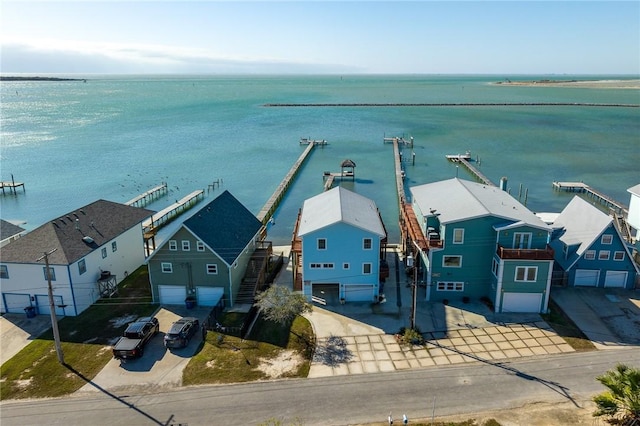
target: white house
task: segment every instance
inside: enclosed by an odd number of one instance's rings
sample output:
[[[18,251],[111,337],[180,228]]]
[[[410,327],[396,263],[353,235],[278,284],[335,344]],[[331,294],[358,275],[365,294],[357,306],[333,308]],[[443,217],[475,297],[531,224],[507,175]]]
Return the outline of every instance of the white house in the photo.
[[[26,233],[26,230],[10,222],[0,219],[0,248],[8,244],[13,241],[18,239]]]
[[[46,252],[57,315],[76,316],[105,294],[103,284],[115,286],[131,272],[143,264],[145,259],[143,245],[142,221],[151,215],[153,211],[104,200],[100,200],[52,220],[3,247],[0,253],[0,312],[24,312],[26,307],[35,307],[38,314],[50,314],[50,305],[48,295],[48,280],[44,256]]]

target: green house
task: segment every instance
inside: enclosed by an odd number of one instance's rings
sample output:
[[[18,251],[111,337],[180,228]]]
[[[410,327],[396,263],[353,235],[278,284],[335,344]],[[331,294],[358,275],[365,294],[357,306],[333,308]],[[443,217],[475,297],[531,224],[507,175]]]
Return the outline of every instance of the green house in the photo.
[[[410,188],[413,208],[429,248],[419,250],[419,280],[426,284],[426,301],[484,300],[492,303],[496,312],[547,312],[553,265],[553,250],[548,246],[551,228],[506,192],[496,187],[455,178]]]

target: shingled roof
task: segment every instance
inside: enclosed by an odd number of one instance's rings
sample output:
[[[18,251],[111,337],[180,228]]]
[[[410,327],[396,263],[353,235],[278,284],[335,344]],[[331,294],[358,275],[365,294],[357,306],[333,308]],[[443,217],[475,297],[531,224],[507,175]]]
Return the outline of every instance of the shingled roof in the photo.
[[[23,228],[7,221],[0,219],[0,241],[13,237],[25,231]]]
[[[66,265],[71,264],[138,224],[151,215],[153,211],[104,200],[99,200],[59,217],[35,229],[19,239],[3,247],[0,256],[0,261],[7,263],[33,263],[45,253],[57,249],[49,257],[50,264]]]
[[[199,238],[229,265],[233,263],[261,228],[262,224],[254,215],[227,190],[225,191],[184,222],[183,225]]]

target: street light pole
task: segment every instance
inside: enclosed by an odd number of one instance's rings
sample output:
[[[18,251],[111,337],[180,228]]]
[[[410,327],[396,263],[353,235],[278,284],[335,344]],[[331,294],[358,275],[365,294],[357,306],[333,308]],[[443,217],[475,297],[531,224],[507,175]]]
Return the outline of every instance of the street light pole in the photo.
[[[45,271],[47,279],[48,285],[48,293],[52,326],[53,332],[56,351],[59,363],[64,365],[64,355],[62,350],[56,314],[52,288],[51,275],[48,258],[48,256],[56,251],[57,249],[52,250],[44,253],[44,255],[36,260],[37,261],[45,260]]]

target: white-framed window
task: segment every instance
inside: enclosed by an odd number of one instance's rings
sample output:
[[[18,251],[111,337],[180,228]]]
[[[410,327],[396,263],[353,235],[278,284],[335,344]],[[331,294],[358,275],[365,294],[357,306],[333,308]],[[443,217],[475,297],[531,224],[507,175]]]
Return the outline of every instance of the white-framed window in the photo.
[[[530,266],[517,266],[515,274],[515,281],[520,282],[535,282],[537,278],[537,273],[538,267]]]
[[[514,232],[513,247],[515,249],[527,249],[531,248],[531,241],[532,233]]]
[[[169,250],[172,251],[177,251],[177,241],[175,240],[169,240]]]
[[[44,279],[47,280],[50,278],[51,281],[56,281],[55,270],[53,267],[49,267],[49,274],[47,274],[47,268],[46,265],[43,269]]]
[[[464,283],[462,282],[437,282],[437,290],[440,291],[451,291],[460,292],[464,291]]]
[[[492,260],[492,271],[493,275],[497,277],[498,275],[499,266],[499,262],[494,258]]]
[[[371,274],[372,270],[372,264],[370,263],[363,263],[363,274],[366,275]]]
[[[206,268],[207,274],[212,275],[217,275],[218,273],[218,265],[216,264],[206,264]]]
[[[188,240],[183,240],[181,241],[182,247],[182,251],[190,251],[190,241]]]
[[[600,250],[598,254],[598,260],[609,260],[610,256],[610,251],[608,250]]]
[[[596,251],[594,250],[587,250],[585,253],[585,257],[584,255],[585,260],[595,260],[596,256]]]
[[[612,244],[613,240],[613,235],[609,234],[603,234],[601,238],[601,244],[609,245]]]
[[[453,232],[453,244],[463,244],[464,242],[464,228],[455,228]]]
[[[350,264],[348,263],[343,263],[343,269],[345,270],[349,270],[350,268]]]
[[[197,241],[196,243],[196,247],[198,252],[204,252],[205,250],[205,246],[203,242],[201,241]]]
[[[321,238],[317,239],[317,246],[318,250],[326,250],[327,246],[327,240],[324,238]]]
[[[9,278],[8,270],[8,266],[6,265],[0,265],[0,278],[7,279]]]
[[[446,255],[444,256],[443,257],[442,266],[445,267],[453,267],[460,268],[462,265],[462,256],[456,255]]]
[[[78,271],[80,275],[84,274],[85,273],[87,269],[86,267],[86,263],[85,259],[81,259],[78,263]]]
[[[104,246],[101,250],[101,254],[103,259],[107,257],[107,248],[105,247]]]
[[[623,261],[625,258],[625,252],[623,251],[616,251],[615,250],[613,259],[616,261]]]
[[[370,238],[364,238],[363,241],[363,249],[366,250],[371,250],[372,248],[372,239]]]
[[[161,269],[163,273],[171,273],[173,272],[172,263],[170,262],[162,262],[161,265]]]
[[[112,252],[116,252],[117,250],[117,242],[115,241],[114,240],[111,244]]]

